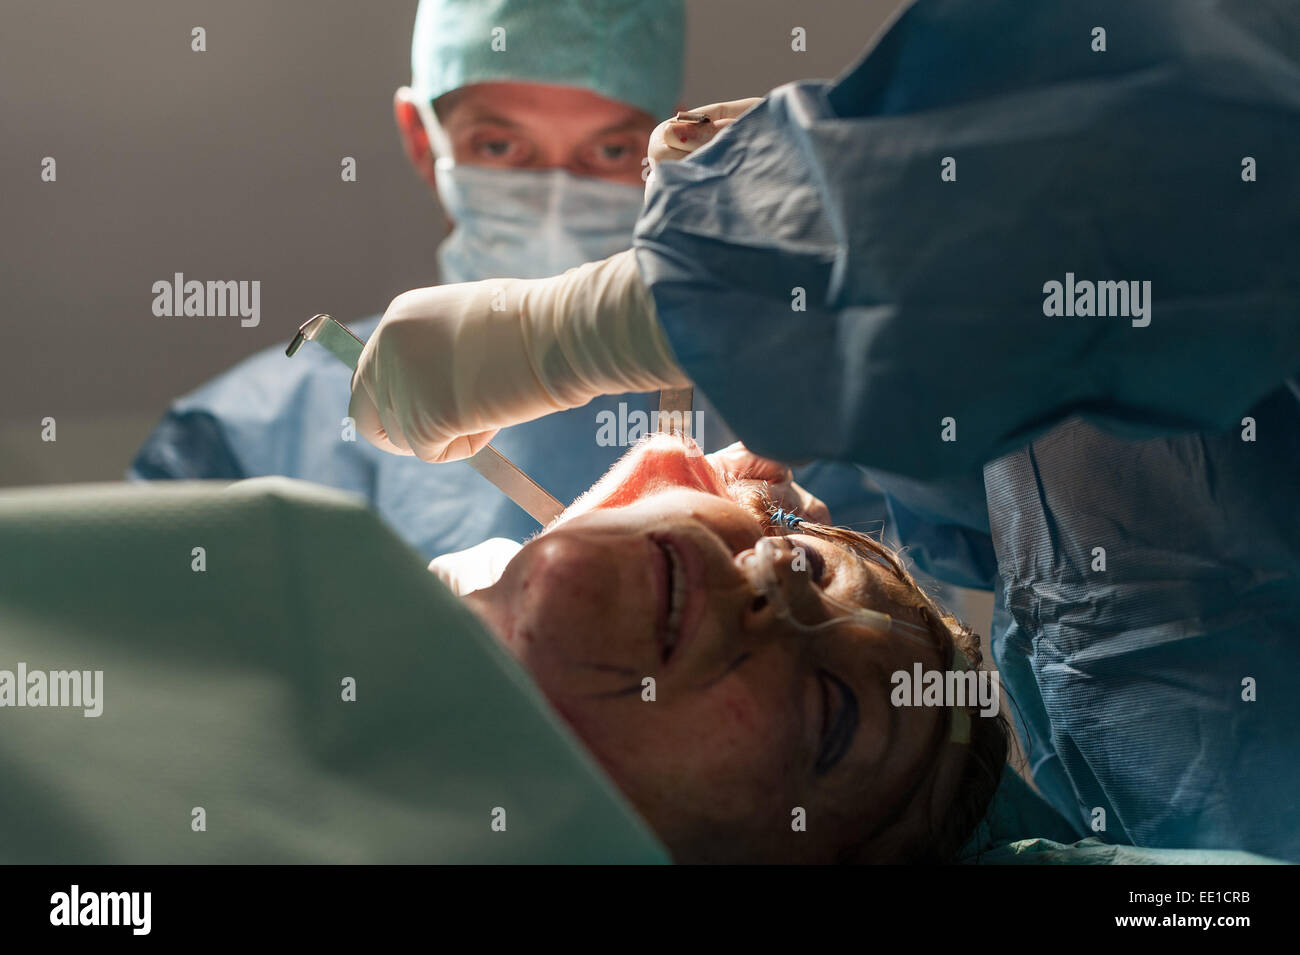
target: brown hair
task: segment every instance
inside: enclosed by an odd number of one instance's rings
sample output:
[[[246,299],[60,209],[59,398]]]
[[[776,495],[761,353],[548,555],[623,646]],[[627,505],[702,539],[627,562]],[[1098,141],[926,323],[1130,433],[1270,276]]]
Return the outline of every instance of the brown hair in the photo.
[[[990,718],[972,714],[967,755],[954,791],[946,805],[935,806],[931,797],[920,835],[881,853],[876,839],[905,816],[914,799],[934,777],[942,747],[948,743],[952,717],[940,724],[928,766],[901,803],[864,837],[841,851],[838,861],[848,863],[944,863],[956,861],[985,815],[1000,782],[1009,747],[1009,728],[1000,712]],[[855,531],[796,518],[793,525],[772,525],[773,534],[804,533],[834,542],[865,559],[889,567],[912,609],[916,610],[946,655],[945,667],[951,669],[958,649],[966,656],[972,669],[979,669],[983,661],[980,636],[942,607],[912,577],[899,553],[871,536]],[[772,516],[780,512],[760,491],[756,501]]]

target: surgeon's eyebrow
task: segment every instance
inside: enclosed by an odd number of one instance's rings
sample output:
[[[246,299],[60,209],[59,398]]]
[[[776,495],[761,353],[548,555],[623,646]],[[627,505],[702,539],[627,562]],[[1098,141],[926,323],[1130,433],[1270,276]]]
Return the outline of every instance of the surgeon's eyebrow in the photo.
[[[523,129],[523,125],[511,119],[480,106],[474,106],[467,110],[463,120],[460,116],[455,118],[454,125],[458,127],[462,125],[469,126],[484,123],[490,123],[516,129]]]
[[[644,127],[644,121],[635,117],[629,117],[629,118],[602,128],[596,131],[591,135],[600,136],[619,132],[630,131],[641,131]]]

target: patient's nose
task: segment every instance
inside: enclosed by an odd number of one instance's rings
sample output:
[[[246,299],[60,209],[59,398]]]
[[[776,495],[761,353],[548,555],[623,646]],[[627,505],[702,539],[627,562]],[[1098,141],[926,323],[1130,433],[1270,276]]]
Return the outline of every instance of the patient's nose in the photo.
[[[811,552],[783,538],[768,537],[756,542],[755,547],[736,555],[736,565],[746,577],[755,596],[742,614],[741,625],[745,631],[760,631],[770,626],[774,619],[793,618],[806,622],[818,615],[819,608],[814,597],[814,584],[820,571],[820,557],[810,561]]]

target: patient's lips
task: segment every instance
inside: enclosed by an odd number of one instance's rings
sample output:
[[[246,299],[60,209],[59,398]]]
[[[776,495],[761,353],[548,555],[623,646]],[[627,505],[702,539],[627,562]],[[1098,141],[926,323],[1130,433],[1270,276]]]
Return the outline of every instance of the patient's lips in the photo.
[[[704,609],[705,594],[703,586],[705,561],[697,546],[687,535],[669,532],[658,532],[649,535],[647,541],[651,550],[650,568],[657,592],[656,639],[660,649],[660,662],[668,666],[697,628]]]

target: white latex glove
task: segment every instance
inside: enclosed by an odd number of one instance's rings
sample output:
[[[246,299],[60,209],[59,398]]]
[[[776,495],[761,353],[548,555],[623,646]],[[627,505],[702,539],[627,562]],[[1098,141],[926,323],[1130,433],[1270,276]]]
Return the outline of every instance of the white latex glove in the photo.
[[[797,511],[808,520],[824,524],[831,524],[831,516],[826,505],[795,481],[792,470],[785,464],[755,455],[739,441],[705,456],[716,471],[729,479],[761,481],[767,484],[766,492],[776,505],[786,510]]]
[[[504,538],[492,538],[465,550],[443,555],[433,559],[428,566],[455,594],[462,596],[493,585],[499,580],[509,562],[523,548],[520,543]]]
[[[709,117],[709,122],[697,124],[675,122],[672,118],[663,122],[652,132],[647,153],[654,162],[680,160],[712,140],[719,132],[738,118],[751,107],[760,102],[761,98],[748,98],[742,100],[711,104],[690,110],[691,114]]]
[[[364,436],[381,449],[434,462],[459,460],[477,452],[503,427],[582,405],[600,395],[683,387],[691,384],[673,357],[630,249],[599,262],[589,263],[547,279],[497,279],[412,290],[395,298],[362,352],[353,379],[349,413]]]

